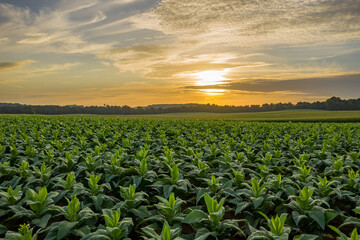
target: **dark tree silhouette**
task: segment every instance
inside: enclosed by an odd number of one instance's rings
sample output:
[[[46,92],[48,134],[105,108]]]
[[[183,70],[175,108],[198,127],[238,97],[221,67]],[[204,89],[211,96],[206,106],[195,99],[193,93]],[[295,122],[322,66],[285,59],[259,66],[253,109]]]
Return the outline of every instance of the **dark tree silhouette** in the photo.
[[[190,104],[160,105],[151,105],[147,107],[139,107],[133,108],[127,105],[121,106],[112,106],[108,105],[100,106],[80,106],[74,105],[68,106],[46,105],[27,105],[15,103],[0,103],[0,114],[39,114],[50,115],[73,114],[87,114],[110,115],[130,115],[153,114],[173,113],[196,112],[227,113],[255,112],[276,111],[296,109],[338,110],[360,110],[360,98],[344,100],[338,97],[332,97],[323,102],[299,102],[295,104],[289,103],[274,103],[259,105],[252,105],[238,106],[230,105],[220,106],[213,104]]]

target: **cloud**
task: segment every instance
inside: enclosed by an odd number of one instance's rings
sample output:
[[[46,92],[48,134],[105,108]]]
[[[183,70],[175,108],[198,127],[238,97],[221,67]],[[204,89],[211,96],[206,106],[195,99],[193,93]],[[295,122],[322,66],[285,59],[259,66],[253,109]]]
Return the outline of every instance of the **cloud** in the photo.
[[[320,96],[347,96],[358,97],[360,86],[360,73],[352,74],[343,74],[344,75],[319,77],[300,79],[281,80],[267,79],[256,79],[239,81],[233,80],[230,82],[223,84],[208,86],[187,86],[186,89],[223,89],[227,90],[254,93],[283,93],[290,92],[300,94],[299,93]]]
[[[32,60],[21,60],[23,61],[9,62],[0,62],[0,71],[10,70],[23,67],[24,66],[28,64],[34,63],[36,61]]]
[[[184,74],[193,73],[210,70],[217,70],[234,69],[245,67],[256,67],[269,65],[267,63],[259,62],[233,61],[239,56],[229,53],[217,54],[199,54],[195,55],[191,54],[192,46],[193,42],[181,42],[176,45],[153,44],[145,45],[136,45],[120,48],[116,48],[109,50],[104,53],[99,55],[99,57],[113,61],[113,65],[122,71],[126,71],[141,72],[143,77],[153,79],[179,79],[184,78]]]
[[[63,71],[73,68],[80,65],[80,63],[65,63],[63,64],[53,64],[46,66],[42,68],[35,68],[28,71],[28,73],[50,73],[54,72]]]
[[[222,65],[212,64],[216,60],[223,65],[223,69],[230,68],[234,70],[228,74],[239,72],[245,73],[248,71],[236,71],[237,67],[243,67],[247,65],[252,68],[260,65],[264,68],[257,68],[256,72],[260,73],[267,70],[279,73],[285,71],[291,75],[290,69],[295,69],[295,66],[280,66],[281,58],[268,58],[268,60],[256,60],[252,62],[246,58],[254,58],[254,51],[258,54],[257,59],[261,59],[261,52],[266,48],[270,48],[282,45],[285,50],[289,47],[343,44],[350,40],[360,40],[360,0],[308,0],[304,1],[290,0],[227,0],[223,1],[213,0],[200,1],[186,0],[163,0],[150,11],[136,15],[120,21],[123,25],[129,21],[136,29],[146,29],[163,34],[169,43],[141,45],[113,49],[100,57],[113,61],[113,65],[122,70],[141,71],[143,76],[147,78],[163,78],[174,79],[182,73],[196,70],[196,64],[199,68],[198,71],[207,70],[220,70]],[[318,68],[316,63],[312,63],[310,67],[305,65],[303,71],[324,72],[324,69]],[[217,53],[216,57],[212,56],[205,59],[196,59],[197,56],[202,55],[207,52]],[[333,63],[323,63],[327,68],[332,67],[337,70],[344,70],[339,66]],[[233,57],[226,59],[222,59],[221,54],[228,56],[229,52]],[[270,68],[267,66],[279,64],[279,66]],[[193,59],[195,63],[187,63]],[[335,51],[335,55],[342,54]]]
[[[168,61],[170,56],[172,56],[175,49],[173,46],[159,45],[152,44],[154,45],[136,45],[127,47],[110,49],[99,55],[102,58],[107,59],[113,61],[113,65],[122,71],[137,71],[148,72],[151,65],[155,64],[159,62]]]
[[[31,79],[37,80],[41,77],[48,74],[63,74],[67,71],[72,69],[82,64],[77,62],[70,63],[56,64],[52,64],[42,65],[38,64],[35,66],[30,66],[25,68],[21,68],[28,64],[36,62],[32,60],[26,60],[24,61],[12,62],[8,62],[0,63],[0,73],[5,74],[1,82],[3,83],[7,82],[8,83],[27,82]],[[15,69],[17,70],[12,72],[8,72],[5,70],[12,70]],[[11,81],[8,80],[11,79]]]
[[[163,0],[157,7],[150,12],[135,16],[130,19],[137,28],[145,28],[163,32],[167,34],[177,35],[182,39],[195,39],[207,43],[218,43],[223,42],[227,44],[248,45],[313,42],[319,40],[323,42],[345,41],[349,38],[360,38],[359,30],[360,24],[360,7],[359,0],[350,0],[346,1],[340,0],[308,0],[304,1],[290,0],[227,0],[223,1],[213,0],[200,1],[186,0],[181,1],[175,0]]]
[[[80,10],[86,9],[94,6],[100,3],[98,0],[92,0],[84,2],[82,1],[70,1],[72,2],[59,1],[58,6],[59,12],[64,13],[69,13],[76,12]]]
[[[169,46],[163,45],[157,45],[153,44],[151,45],[135,45],[127,47],[110,49],[103,54],[102,57],[110,59],[117,61],[138,61],[151,59],[156,60],[156,59],[161,60],[165,60],[166,58],[165,57],[170,53],[168,52],[174,48]]]
[[[22,40],[17,41],[17,43],[24,44],[37,44],[46,42],[51,40],[52,36],[47,35],[49,34],[43,33],[36,33],[34,34],[27,34],[28,38],[20,39]]]
[[[41,48],[36,49],[37,53],[42,52],[64,53],[71,54],[75,53],[96,55],[103,51],[110,49],[117,42],[107,39],[101,42],[92,38],[102,38],[102,33],[97,33],[97,31],[91,31],[91,29],[101,22],[106,20],[109,11],[116,9],[125,4],[129,4],[135,1],[125,1],[111,0],[101,1],[93,0],[89,1],[75,0],[70,2],[64,1],[58,1],[54,8],[43,8],[38,12],[34,12],[26,7],[20,7],[10,4],[0,3],[0,17],[2,20],[0,24],[0,39],[10,39],[19,44],[11,44],[8,49],[13,52],[35,51],[31,45],[41,45]],[[115,25],[114,28],[108,29],[109,33],[115,29],[120,30]]]
[[[184,78],[184,75],[192,73],[196,73],[206,71],[215,71],[219,70],[220,71],[229,69],[233,69],[245,67],[255,67],[263,63],[238,63],[220,62],[202,61],[200,62],[192,62],[176,63],[170,64],[166,63],[162,64],[156,64],[151,66],[151,71],[146,74],[145,73],[145,77],[152,78],[164,78],[166,79],[180,77]]]

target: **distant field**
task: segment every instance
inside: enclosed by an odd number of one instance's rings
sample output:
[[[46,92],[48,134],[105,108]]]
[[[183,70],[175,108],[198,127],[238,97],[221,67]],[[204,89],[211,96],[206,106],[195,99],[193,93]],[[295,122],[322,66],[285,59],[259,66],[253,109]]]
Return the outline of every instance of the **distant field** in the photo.
[[[135,119],[158,119],[181,120],[181,119],[188,120],[228,120],[251,121],[299,121],[306,122],[304,121],[313,122],[360,122],[360,111],[335,111],[313,110],[304,110],[301,109],[297,110],[291,110],[271,112],[249,113],[208,113],[204,112],[190,113],[181,113],[159,114],[133,115],[88,115],[84,114],[68,115],[61,115],[64,116],[73,116],[96,117],[114,118]]]
[[[121,118],[135,118],[158,119],[174,119],[205,120],[231,120],[254,121],[345,121],[360,122],[360,111],[329,111],[307,110],[292,110],[288,111],[269,112],[255,113],[180,113],[168,114],[146,115],[127,115],[115,116]]]

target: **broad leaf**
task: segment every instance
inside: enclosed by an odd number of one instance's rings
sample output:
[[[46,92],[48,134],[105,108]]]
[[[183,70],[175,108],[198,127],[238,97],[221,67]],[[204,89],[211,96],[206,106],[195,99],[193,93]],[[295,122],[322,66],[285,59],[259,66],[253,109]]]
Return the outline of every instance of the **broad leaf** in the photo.
[[[77,223],[78,222],[73,222],[63,221],[59,224],[58,229],[57,236],[57,240],[63,239],[63,238],[67,236],[67,235]]]
[[[208,219],[208,215],[204,212],[200,210],[195,210],[193,211],[184,218],[183,222],[186,223],[193,223],[202,221]]]
[[[317,222],[322,229],[323,230],[325,230],[325,214],[323,209],[316,207],[312,210],[313,211],[308,212],[309,217],[313,219],[313,220]]]

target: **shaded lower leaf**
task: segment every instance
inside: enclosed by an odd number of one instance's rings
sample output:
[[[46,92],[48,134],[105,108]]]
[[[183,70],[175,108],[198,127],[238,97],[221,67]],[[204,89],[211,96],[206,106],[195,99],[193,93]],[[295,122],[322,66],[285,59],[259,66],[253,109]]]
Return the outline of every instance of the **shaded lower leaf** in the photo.
[[[58,227],[57,240],[63,239],[63,238],[67,236],[67,235],[77,223],[78,222],[72,222],[64,221],[60,223]]]
[[[254,206],[254,209],[256,209],[263,203],[264,199],[265,198],[261,197],[255,198],[251,197],[251,200]]]
[[[309,217],[319,224],[323,231],[325,228],[325,214],[323,209],[316,207],[313,210],[308,213]]]
[[[203,228],[201,229],[196,233],[195,240],[205,240],[210,236],[216,236],[216,232],[211,232],[207,229]]]
[[[195,210],[191,212],[191,213],[187,215],[183,221],[185,223],[192,223],[199,222],[205,219],[208,219],[208,215],[204,212],[200,210]]]
[[[47,214],[45,215],[40,219],[35,219],[31,222],[35,225],[41,228],[45,228],[50,218],[51,218],[51,214]]]
[[[88,235],[89,233],[90,235],[91,230],[89,226],[85,226],[79,229],[76,229],[74,230],[74,234],[80,237],[84,237]]]
[[[297,211],[293,211],[292,213],[292,217],[296,225],[298,226],[300,221],[305,218],[307,218],[307,216],[303,215],[302,215],[298,212]]]
[[[236,215],[242,212],[246,207],[250,206],[250,203],[246,202],[242,202],[238,204],[237,205],[235,212],[235,216]]]
[[[298,235],[294,237],[294,240],[314,240],[319,239],[319,236],[315,235],[305,234],[301,234],[303,235]]]
[[[2,234],[6,233],[8,229],[7,228],[6,226],[0,224],[0,234]]]

